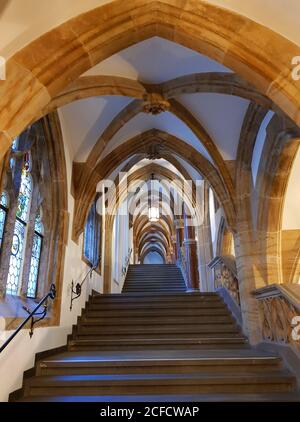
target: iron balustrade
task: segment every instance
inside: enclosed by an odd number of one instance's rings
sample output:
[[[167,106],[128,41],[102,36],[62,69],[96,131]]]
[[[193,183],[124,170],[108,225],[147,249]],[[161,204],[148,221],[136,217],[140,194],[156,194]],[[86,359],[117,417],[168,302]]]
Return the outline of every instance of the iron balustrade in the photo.
[[[78,299],[81,295],[82,291],[82,287],[89,275],[91,279],[92,274],[98,267],[100,262],[100,258],[99,258],[96,264],[93,265],[87,273],[81,282],[80,284],[79,282],[75,285],[74,281],[72,279],[71,290],[71,294],[70,311],[72,311],[73,303],[74,300]],[[74,284],[75,286],[75,291],[74,288]]]
[[[34,325],[46,317],[47,312],[48,308],[48,298],[54,300],[56,296],[56,288],[54,284],[52,284],[49,291],[41,300],[34,309],[35,310],[31,311],[25,306],[22,308],[29,314],[27,318],[22,322],[14,332],[4,343],[0,348],[0,353],[6,348],[17,335],[26,324],[31,320],[29,335],[31,339],[33,335]],[[43,305],[44,308],[42,312],[37,312]],[[34,317],[38,316],[38,318]]]
[[[125,277],[127,273],[130,262],[132,252],[132,248],[130,248],[128,252],[128,254],[125,259],[125,264],[122,268],[122,276]]]

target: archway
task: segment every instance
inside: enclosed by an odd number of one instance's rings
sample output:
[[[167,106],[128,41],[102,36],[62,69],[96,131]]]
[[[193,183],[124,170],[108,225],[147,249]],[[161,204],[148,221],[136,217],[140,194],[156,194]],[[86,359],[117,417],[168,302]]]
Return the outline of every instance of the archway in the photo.
[[[0,108],[1,148],[0,153],[2,158],[15,137],[31,122],[36,120],[54,97],[69,84],[90,68],[112,54],[142,40],[156,35],[176,42],[205,54],[231,68],[253,84],[280,107],[299,125],[300,119],[299,109],[300,104],[299,87],[292,77],[292,58],[298,55],[299,50],[296,45],[274,32],[243,16],[199,0],[196,5],[193,1],[186,1],[183,7],[181,2],[177,0],[148,1],[144,0],[124,2],[121,0],[105,5],[78,16],[43,35],[15,54],[7,63],[7,80],[0,84]],[[265,49],[267,45],[272,45],[267,62],[265,58]]]

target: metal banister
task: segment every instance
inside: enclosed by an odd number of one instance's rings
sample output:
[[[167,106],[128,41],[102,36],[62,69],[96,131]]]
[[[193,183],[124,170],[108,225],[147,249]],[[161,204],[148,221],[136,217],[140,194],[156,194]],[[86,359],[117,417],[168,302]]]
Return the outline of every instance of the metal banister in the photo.
[[[29,334],[31,339],[33,333],[33,329],[35,324],[45,318],[47,311],[48,306],[46,302],[49,298],[53,300],[55,299],[56,295],[56,289],[54,284],[52,284],[50,288],[50,290],[41,300],[34,309],[34,310],[30,312],[27,307],[23,307],[29,314],[27,318],[22,322],[14,332],[4,343],[0,348],[0,353],[6,348],[21,330],[27,323],[27,322],[31,320],[31,325]],[[38,313],[37,312],[41,306],[43,306],[44,304],[44,309],[42,312]],[[40,317],[38,318],[33,318],[38,315]]]
[[[89,275],[91,278],[93,271],[95,271],[98,267],[100,262],[100,258],[99,256],[97,263],[93,265],[84,277],[80,284],[79,281],[75,286],[75,291],[74,288],[74,282],[72,279],[71,290],[71,294],[70,311],[72,311],[73,303],[73,301],[80,297],[82,292],[82,287]]]

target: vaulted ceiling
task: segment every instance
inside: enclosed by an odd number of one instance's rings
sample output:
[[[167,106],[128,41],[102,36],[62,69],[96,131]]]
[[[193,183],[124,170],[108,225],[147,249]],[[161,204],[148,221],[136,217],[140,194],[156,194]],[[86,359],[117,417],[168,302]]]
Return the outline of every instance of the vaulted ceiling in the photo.
[[[77,163],[86,163],[92,174],[99,172],[99,177],[110,176],[114,181],[119,171],[126,169],[132,174],[149,165],[149,158],[154,158],[157,165],[184,179],[191,178],[195,181],[206,177],[218,195],[228,195],[232,200],[227,215],[234,213],[234,163],[237,158],[243,125],[254,102],[266,109],[270,109],[259,128],[253,154],[252,171],[253,182],[255,182],[266,133],[266,128],[274,112],[279,112],[272,102],[233,71],[208,57],[174,42],[156,36],[144,40],[114,54],[91,68],[54,97],[43,113],[58,109],[64,140],[68,147],[68,158],[74,162],[73,174],[75,187],[80,198],[80,180],[82,167]],[[49,3],[36,0],[2,0],[0,7],[0,54],[7,58],[34,39],[68,19],[111,1],[101,0],[53,0]],[[234,0],[211,0],[210,3],[230,9],[251,18],[300,44],[300,32],[297,20],[300,10],[299,0],[289,0],[289,8],[283,0],[265,1],[263,8],[260,0],[241,2]],[[144,112],[145,101],[157,95],[168,103],[167,110],[155,115]],[[158,144],[160,151],[156,150]]]
[[[192,84],[195,79],[212,75],[217,79],[220,74],[220,82],[225,74],[232,73],[231,70],[204,56],[170,41],[155,37],[134,45],[112,56],[88,71],[83,77],[101,76],[126,78],[132,81],[137,81],[147,86],[155,87],[159,84],[164,84],[182,77],[189,77]],[[197,87],[179,90],[180,95],[171,95],[179,108],[184,110],[185,115],[197,121],[201,128],[205,131],[217,148],[223,160],[235,160],[241,127],[250,101],[238,96],[215,92],[197,92]],[[98,140],[109,126],[119,121],[121,114],[132,108],[134,102],[143,102],[127,95],[102,95],[78,100],[60,107],[59,111],[64,134],[73,152],[75,161],[85,161]],[[213,163],[214,159],[207,149],[203,141],[186,120],[181,118],[180,114],[172,109],[158,115],[145,114],[140,107],[113,132],[99,158],[102,159],[123,143],[144,132],[154,129],[168,133],[182,140],[195,149]],[[187,170],[187,163],[182,164]]]

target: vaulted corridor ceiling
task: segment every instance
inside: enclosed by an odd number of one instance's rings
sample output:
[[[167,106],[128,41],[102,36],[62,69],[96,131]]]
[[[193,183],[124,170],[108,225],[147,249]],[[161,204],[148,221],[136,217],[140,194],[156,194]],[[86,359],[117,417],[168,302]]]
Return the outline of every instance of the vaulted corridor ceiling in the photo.
[[[0,311],[15,324],[29,312],[22,301],[36,301],[51,288],[57,289],[57,297],[42,327],[61,331],[57,338],[39,333],[30,353],[61,345],[62,336],[69,332],[87,297],[91,296],[66,345],[71,352],[141,347],[144,352],[155,343],[160,351],[163,346],[221,349],[237,344],[242,356],[236,360],[240,385],[247,391],[239,366],[252,350],[247,347],[265,341],[295,346],[300,344],[292,335],[292,319],[299,314],[300,264],[300,149],[300,63],[298,80],[294,71],[300,57],[299,0],[113,0],[1,0],[0,7],[0,249]],[[294,389],[295,378],[281,369],[281,362],[268,355],[280,388],[286,381],[286,390]],[[255,367],[265,356],[252,352],[258,359],[248,377],[256,393],[256,377],[266,383],[265,392],[269,389],[270,375]],[[28,216],[20,220],[15,209],[25,197]],[[6,277],[15,266],[18,271],[11,289]],[[39,375],[27,384],[27,393],[39,386]],[[36,369],[44,371],[47,385],[48,369],[41,360]],[[24,195],[21,182],[26,177],[30,187]],[[225,367],[236,354],[224,354]],[[18,252],[17,264],[10,264],[15,248]],[[30,361],[19,354],[23,370]],[[36,225],[43,217],[44,230],[36,231]],[[22,221],[22,235],[15,235],[15,228]],[[232,392],[239,388],[234,374]],[[17,388],[10,379],[6,389]],[[143,288],[150,296],[139,296]],[[208,355],[207,366],[213,367]],[[34,284],[31,275],[34,266]]]

